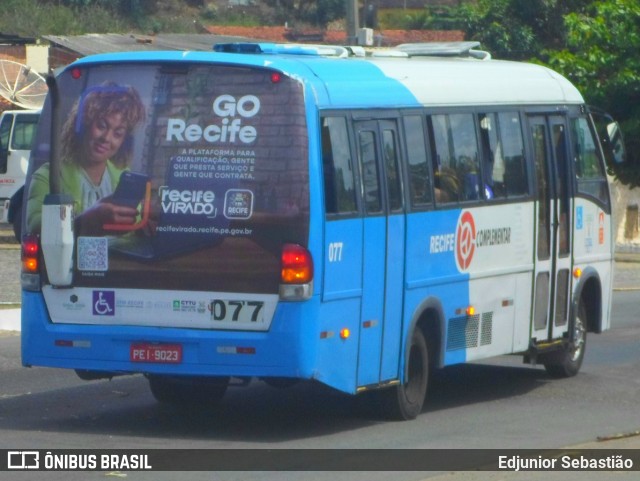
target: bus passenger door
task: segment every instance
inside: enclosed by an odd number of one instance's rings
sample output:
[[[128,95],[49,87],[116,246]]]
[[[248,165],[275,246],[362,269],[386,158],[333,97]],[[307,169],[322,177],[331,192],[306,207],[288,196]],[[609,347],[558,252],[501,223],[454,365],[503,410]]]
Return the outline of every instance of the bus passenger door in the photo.
[[[397,124],[394,120],[369,120],[355,122],[357,151],[363,186],[363,202],[365,211],[363,253],[363,280],[357,386],[364,386],[398,378],[401,347],[404,274],[404,249],[405,219],[403,205],[400,159]]]
[[[538,342],[561,338],[568,329],[571,281],[571,203],[569,165],[567,154],[567,129],[565,117],[552,115],[550,116],[533,116],[529,118],[530,133],[533,149],[537,190],[535,267],[534,274],[534,303],[532,336]]]

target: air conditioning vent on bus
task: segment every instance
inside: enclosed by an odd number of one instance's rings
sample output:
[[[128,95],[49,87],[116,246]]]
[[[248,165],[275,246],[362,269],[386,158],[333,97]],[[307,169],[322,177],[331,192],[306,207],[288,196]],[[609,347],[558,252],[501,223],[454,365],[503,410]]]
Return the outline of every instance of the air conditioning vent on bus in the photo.
[[[213,45],[214,52],[231,53],[254,54],[298,55],[313,56],[344,57],[348,57],[351,52],[354,56],[360,54],[359,50],[353,51],[343,46],[327,45],[301,44],[256,43],[222,43]]]
[[[480,46],[480,42],[474,41],[467,41],[465,42],[435,42],[402,44],[394,48],[411,56],[457,57],[469,57],[484,60],[490,60],[491,56],[489,52],[475,49]]]
[[[224,53],[247,54],[296,55],[347,58],[346,57],[428,57],[454,57],[473,58],[483,60],[491,60],[491,53],[475,48],[480,46],[480,42],[474,41],[466,41],[464,42],[436,42],[403,44],[392,48],[366,48],[358,46],[319,45],[309,44],[250,43],[223,43],[213,45],[213,51]]]

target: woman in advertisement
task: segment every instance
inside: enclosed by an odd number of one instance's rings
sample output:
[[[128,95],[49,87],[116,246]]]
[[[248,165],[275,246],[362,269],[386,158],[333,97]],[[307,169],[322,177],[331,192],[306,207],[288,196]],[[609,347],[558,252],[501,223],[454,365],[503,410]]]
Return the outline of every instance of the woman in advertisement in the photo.
[[[61,188],[63,192],[71,194],[75,201],[75,226],[77,234],[93,236],[107,234],[103,225],[131,225],[135,223],[139,213],[136,205],[117,202],[113,195],[122,175],[127,169],[133,155],[133,132],[138,125],[145,120],[145,109],[137,91],[131,87],[106,82],[98,86],[89,87],[74,105],[62,129],[61,146],[62,163],[61,174]],[[34,173],[29,188],[27,208],[27,220],[28,232],[40,231],[42,202],[49,191],[49,164],[45,163]]]

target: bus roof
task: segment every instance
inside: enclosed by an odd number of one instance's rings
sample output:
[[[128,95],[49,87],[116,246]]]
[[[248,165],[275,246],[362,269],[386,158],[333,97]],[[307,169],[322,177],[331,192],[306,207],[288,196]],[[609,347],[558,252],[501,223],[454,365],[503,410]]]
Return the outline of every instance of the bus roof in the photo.
[[[75,66],[116,62],[176,62],[217,63],[270,68],[299,79],[305,83],[319,108],[385,108],[421,106],[506,105],[583,104],[583,97],[569,81],[558,73],[539,65],[507,61],[437,56],[367,57],[312,55],[307,49],[299,50],[292,49],[287,53],[237,53],[184,51],[130,52],[95,55],[78,60]]]

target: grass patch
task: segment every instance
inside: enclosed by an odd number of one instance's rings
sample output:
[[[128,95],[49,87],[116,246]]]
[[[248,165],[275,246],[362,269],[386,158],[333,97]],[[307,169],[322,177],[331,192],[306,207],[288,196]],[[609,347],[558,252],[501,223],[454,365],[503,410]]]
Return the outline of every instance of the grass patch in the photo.
[[[0,310],[17,309],[21,308],[21,303],[19,302],[1,302],[0,305]]]

